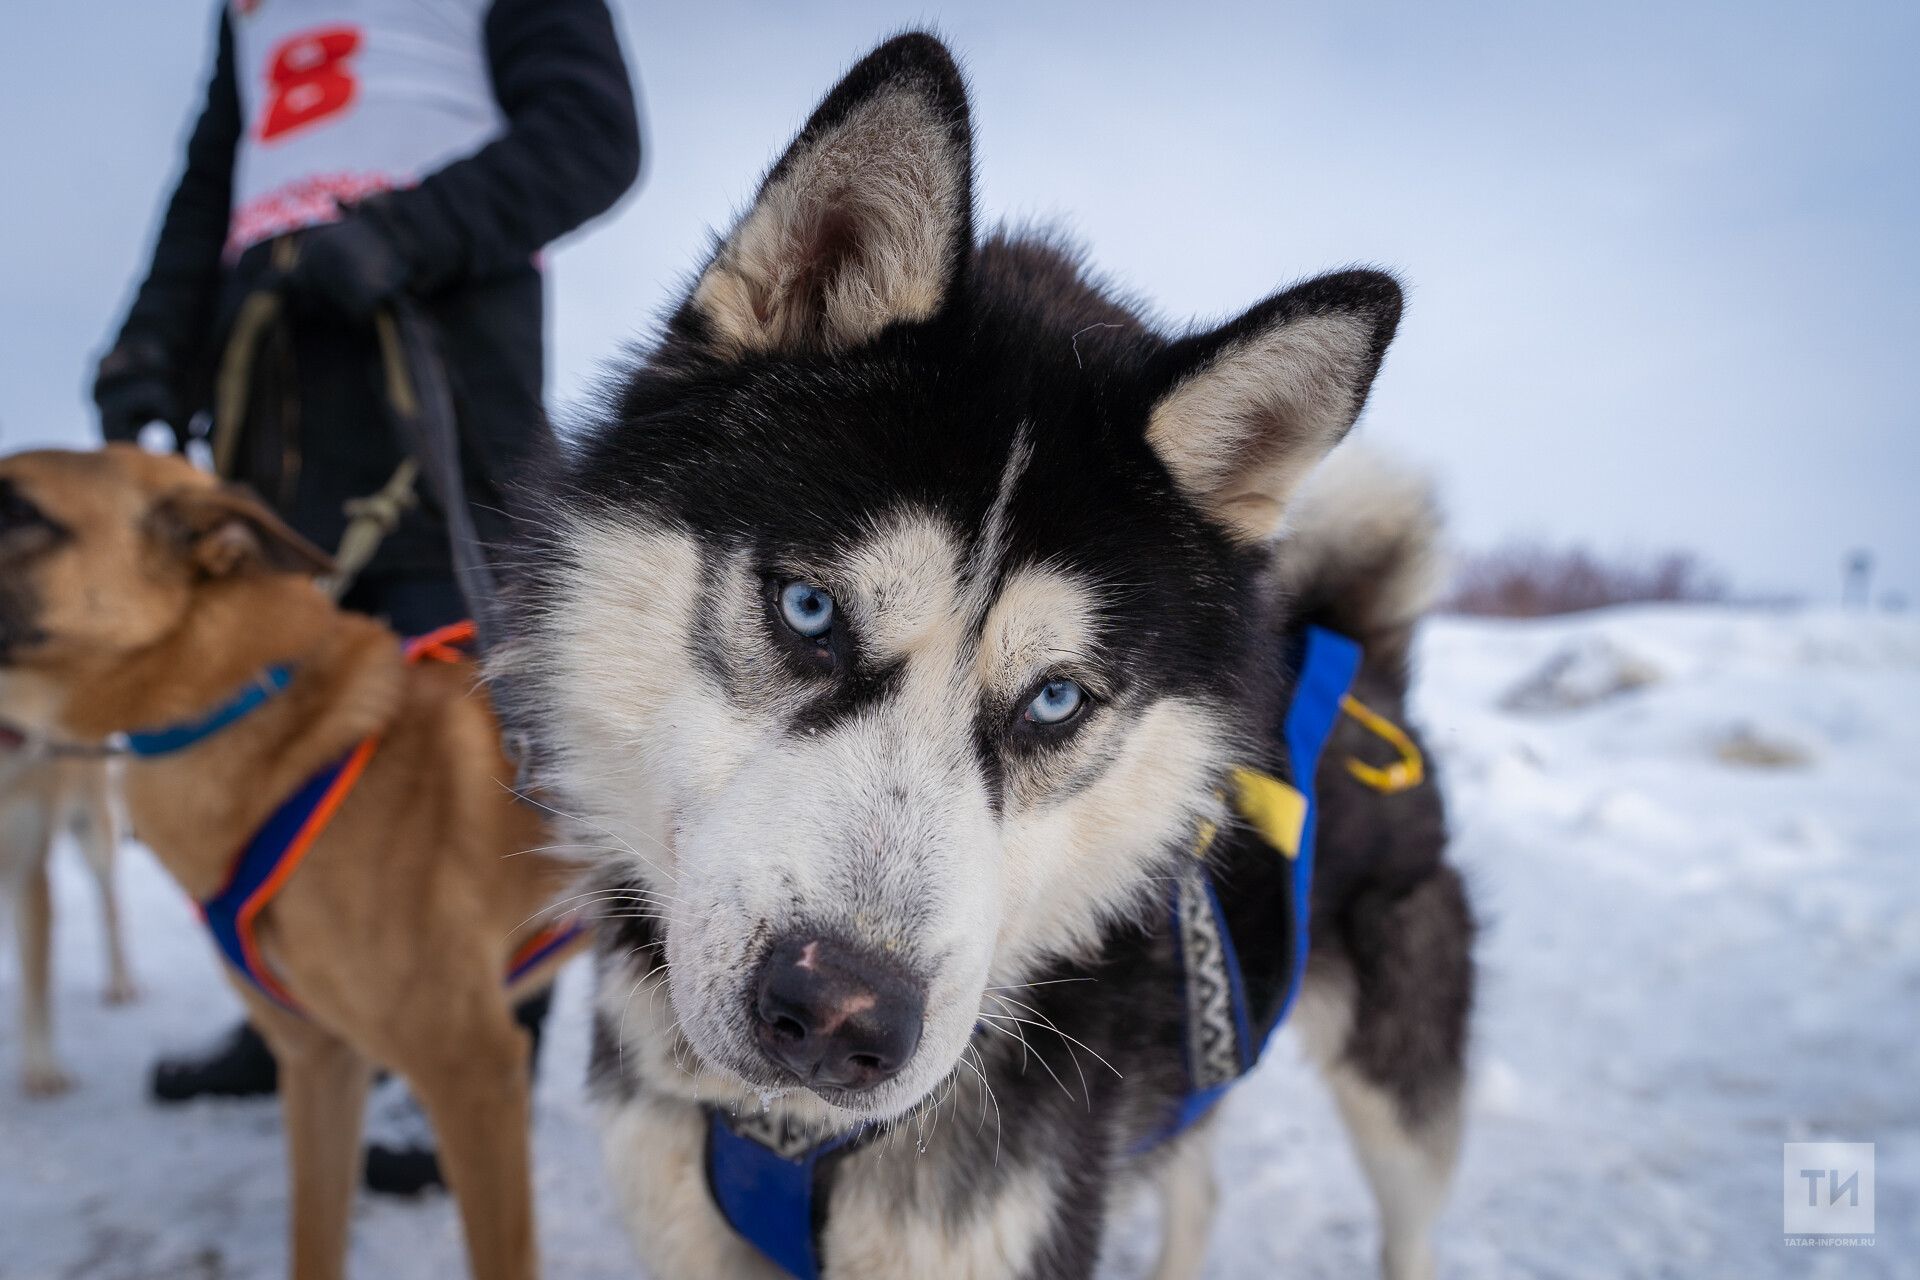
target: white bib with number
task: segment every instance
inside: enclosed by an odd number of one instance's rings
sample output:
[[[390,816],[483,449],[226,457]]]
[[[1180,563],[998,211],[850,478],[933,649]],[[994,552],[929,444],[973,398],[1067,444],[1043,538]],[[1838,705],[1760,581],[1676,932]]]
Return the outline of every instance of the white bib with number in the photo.
[[[243,131],[236,155],[227,251],[230,260],[252,244],[289,230],[336,220],[341,206],[379,191],[407,187],[449,163],[474,153],[505,130],[505,121],[492,92],[483,25],[492,0],[230,0],[229,9]]]

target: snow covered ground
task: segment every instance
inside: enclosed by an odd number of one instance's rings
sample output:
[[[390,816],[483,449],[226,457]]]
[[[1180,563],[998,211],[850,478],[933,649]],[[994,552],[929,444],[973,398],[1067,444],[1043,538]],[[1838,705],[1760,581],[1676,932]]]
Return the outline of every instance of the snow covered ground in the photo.
[[[1437,620],[1422,637],[1417,708],[1450,798],[1457,845],[1484,922],[1469,1124],[1461,1176],[1440,1232],[1443,1275],[1483,1277],[1920,1276],[1920,621],[1853,615],[1642,606],[1533,623]],[[92,886],[67,853],[58,865],[58,1042],[81,1087],[56,1101],[30,1102],[18,1094],[11,946],[0,974],[0,1279],[194,1280],[282,1275],[285,1196],[276,1110],[271,1103],[208,1103],[163,1110],[143,1100],[144,1070],[154,1054],[219,1032],[237,1011],[183,897],[144,853],[131,849],[122,870],[143,1003],[105,1009]],[[1208,1274],[1219,1279],[1367,1275],[1375,1245],[1372,1209],[1320,1085],[1285,1042],[1231,1100],[1220,1158],[1224,1199]],[[558,1280],[639,1275],[605,1193],[581,1085],[585,1061],[584,972],[565,976],[538,1098],[537,1176],[546,1274]],[[1877,1241],[1872,1249],[1791,1249],[1782,1244],[1781,1142],[1822,1138],[1877,1143]],[[362,1280],[461,1275],[458,1225],[444,1196],[359,1201],[351,1269]],[[1152,1239],[1145,1205],[1104,1268],[1109,1280],[1141,1274]],[[1525,711],[1501,705],[1531,676]]]

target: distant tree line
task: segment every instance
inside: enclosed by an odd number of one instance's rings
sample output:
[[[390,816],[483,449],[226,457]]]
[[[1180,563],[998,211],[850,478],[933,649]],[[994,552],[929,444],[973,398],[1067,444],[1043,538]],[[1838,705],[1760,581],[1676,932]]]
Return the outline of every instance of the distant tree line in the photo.
[[[1561,548],[1530,542],[1511,542],[1493,550],[1460,556],[1442,610],[1467,615],[1518,617],[1554,615],[1632,602],[1723,602],[1729,599],[1728,581],[1690,552],[1674,551],[1648,557],[1604,559],[1584,547]]]

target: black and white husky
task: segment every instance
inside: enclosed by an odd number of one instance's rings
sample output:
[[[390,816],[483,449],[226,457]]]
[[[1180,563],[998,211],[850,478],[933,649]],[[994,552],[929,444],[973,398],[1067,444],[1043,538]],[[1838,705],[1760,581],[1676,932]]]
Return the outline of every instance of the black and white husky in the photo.
[[[1087,281],[1070,255],[1038,239],[974,236],[966,88],[938,41],[907,34],[869,54],[821,103],[546,497],[518,601],[517,637],[496,665],[550,792],[608,852],[595,1059],[609,1167],[645,1265],[655,1277],[1087,1277],[1108,1222],[1140,1179],[1158,1182],[1169,1210],[1158,1277],[1198,1274],[1214,1201],[1207,1122],[1170,1124],[1194,1094],[1193,954],[1176,939],[1169,892],[1203,868],[1235,948],[1241,1036],[1277,1017],[1295,978],[1284,857],[1231,797],[1237,769],[1292,777],[1281,735],[1308,623],[1339,630],[1366,646],[1355,694],[1390,720],[1401,717],[1408,632],[1427,599],[1434,526],[1423,489],[1358,458],[1313,473],[1358,416],[1400,314],[1400,289],[1385,274],[1347,270],[1286,289],[1219,328],[1169,339]],[[1321,771],[1310,958],[1293,1020],[1331,1085],[1382,1209],[1385,1273],[1422,1277],[1457,1143],[1473,927],[1431,782],[1382,795],[1339,766],[1383,747],[1351,720],[1336,729]]]

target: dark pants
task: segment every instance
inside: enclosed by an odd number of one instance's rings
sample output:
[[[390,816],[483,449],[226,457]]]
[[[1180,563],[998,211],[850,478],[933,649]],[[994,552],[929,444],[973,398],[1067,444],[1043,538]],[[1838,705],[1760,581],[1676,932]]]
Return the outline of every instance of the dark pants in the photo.
[[[354,584],[342,602],[344,607],[380,618],[404,637],[417,636],[469,617],[466,604],[455,582],[449,577],[379,574],[362,576]]]

